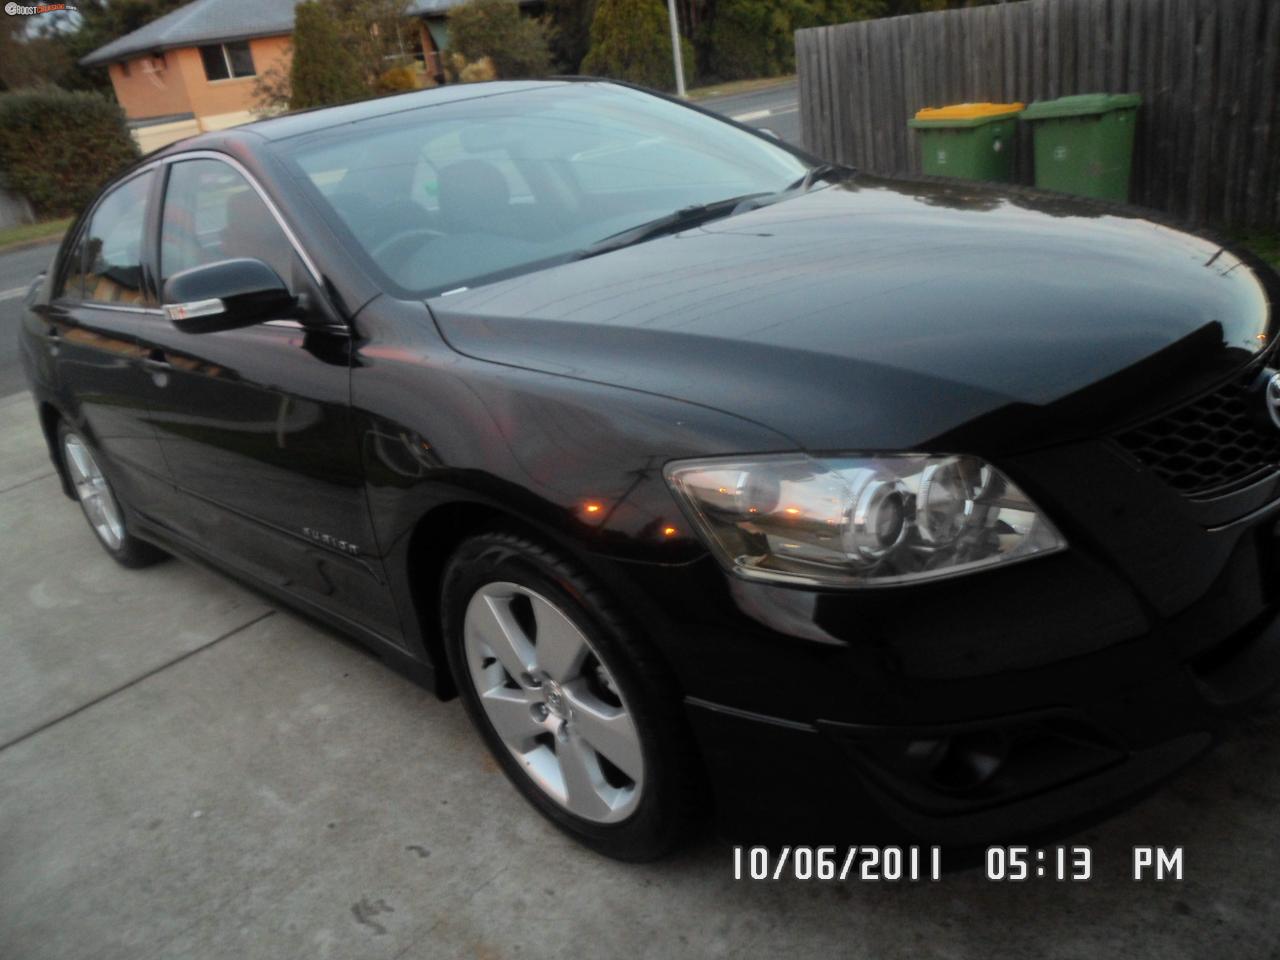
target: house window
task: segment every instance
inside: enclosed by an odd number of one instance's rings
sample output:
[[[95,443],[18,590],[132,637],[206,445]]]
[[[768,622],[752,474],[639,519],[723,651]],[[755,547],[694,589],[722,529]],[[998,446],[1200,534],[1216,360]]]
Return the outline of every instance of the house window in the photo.
[[[247,42],[238,42],[203,46],[199,48],[207,80],[212,81],[254,76],[255,70],[251,52]]]

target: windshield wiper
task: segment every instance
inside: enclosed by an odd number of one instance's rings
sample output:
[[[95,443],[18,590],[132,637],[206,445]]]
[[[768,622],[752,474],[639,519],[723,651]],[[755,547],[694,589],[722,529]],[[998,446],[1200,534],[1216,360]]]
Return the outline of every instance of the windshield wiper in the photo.
[[[835,179],[837,174],[842,176],[848,173],[848,168],[833,163],[820,163],[809,169],[804,176],[791,183],[783,192],[797,191],[801,193],[807,192],[816,181],[826,179]]]
[[[753,209],[760,204],[752,202],[774,195],[764,192],[743,195],[709,203],[689,206],[596,241],[576,255],[574,259],[580,260],[636,244],[661,235],[676,232],[714,219],[726,217],[743,210]]]

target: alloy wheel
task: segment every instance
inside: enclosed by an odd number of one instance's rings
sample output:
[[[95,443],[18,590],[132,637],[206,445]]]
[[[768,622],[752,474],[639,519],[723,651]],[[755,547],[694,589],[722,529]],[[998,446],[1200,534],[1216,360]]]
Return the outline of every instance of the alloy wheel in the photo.
[[[643,788],[644,766],[639,731],[611,673],[580,629],[558,606],[530,589],[511,582],[492,582],[475,591],[468,604],[464,620],[463,639],[469,675],[484,713],[502,741],[538,788],[574,815],[598,823],[613,823],[624,819],[636,809]]]
[[[123,516],[107,481],[91,451],[78,435],[68,433],[64,440],[64,455],[73,487],[92,528],[106,547],[112,551],[120,550],[125,534]]]

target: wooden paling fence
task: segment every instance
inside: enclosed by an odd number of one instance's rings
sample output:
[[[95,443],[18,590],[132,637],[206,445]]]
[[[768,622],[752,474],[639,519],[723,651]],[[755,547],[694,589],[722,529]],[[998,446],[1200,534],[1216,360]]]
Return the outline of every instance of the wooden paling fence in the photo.
[[[1131,199],[1196,224],[1211,223],[1235,227],[1268,228],[1280,227],[1280,0],[1025,0],[1012,3],[798,30],[796,37],[802,131],[806,147],[821,156],[877,173],[919,172],[919,146],[905,121],[920,108],[967,101],[1028,102],[1079,93],[1141,93]],[[1032,182],[1032,162],[1029,131],[1021,123],[1016,153],[1021,181]]]

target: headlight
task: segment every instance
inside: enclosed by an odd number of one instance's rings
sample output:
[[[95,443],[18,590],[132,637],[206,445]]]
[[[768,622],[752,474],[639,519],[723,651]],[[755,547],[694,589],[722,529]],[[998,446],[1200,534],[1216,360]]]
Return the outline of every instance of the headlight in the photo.
[[[816,460],[799,454],[743,460],[686,461],[669,464],[664,474],[709,544],[728,567],[751,578],[848,587],[879,586],[941,578],[1053,552],[1067,545],[1056,529],[1017,486],[992,466],[975,457],[912,454]]]

